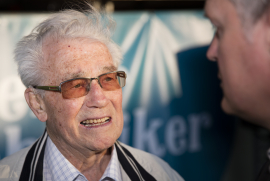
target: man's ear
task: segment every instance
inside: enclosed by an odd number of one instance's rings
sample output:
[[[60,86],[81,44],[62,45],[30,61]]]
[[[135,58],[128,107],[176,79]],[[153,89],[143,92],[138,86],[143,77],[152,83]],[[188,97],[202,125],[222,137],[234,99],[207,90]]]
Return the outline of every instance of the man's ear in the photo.
[[[33,88],[27,88],[25,91],[24,96],[25,94],[25,98],[30,108],[36,116],[40,121],[45,122],[47,119],[47,111],[46,113],[45,105],[43,100],[39,94],[35,94]]]

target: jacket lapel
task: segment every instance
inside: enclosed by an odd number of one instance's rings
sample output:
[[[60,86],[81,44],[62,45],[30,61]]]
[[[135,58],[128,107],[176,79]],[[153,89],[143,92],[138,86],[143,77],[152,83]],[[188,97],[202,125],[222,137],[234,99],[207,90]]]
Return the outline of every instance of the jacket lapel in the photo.
[[[121,145],[119,141],[116,141],[115,146],[116,148],[119,161],[122,166],[122,167],[132,181],[156,181],[156,179],[151,175],[142,167],[128,150],[122,146]]]
[[[43,180],[43,165],[44,153],[46,145],[46,141],[48,136],[46,130],[45,130],[43,134],[33,145],[27,154],[25,160],[20,177],[19,181],[39,181]],[[119,141],[116,141],[115,145],[119,161],[122,167],[130,179],[130,180],[135,181],[156,181],[156,179],[151,175],[142,167],[128,150],[121,145]]]

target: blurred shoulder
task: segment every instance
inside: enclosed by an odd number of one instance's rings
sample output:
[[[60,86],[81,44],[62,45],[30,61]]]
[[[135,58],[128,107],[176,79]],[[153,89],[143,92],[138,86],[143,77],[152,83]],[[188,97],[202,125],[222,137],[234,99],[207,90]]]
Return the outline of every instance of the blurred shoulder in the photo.
[[[15,153],[0,160],[0,175],[1,181],[4,181],[12,179],[13,180],[19,179],[20,174],[22,169],[23,163],[24,165],[25,158],[31,146],[28,147],[23,149]]]

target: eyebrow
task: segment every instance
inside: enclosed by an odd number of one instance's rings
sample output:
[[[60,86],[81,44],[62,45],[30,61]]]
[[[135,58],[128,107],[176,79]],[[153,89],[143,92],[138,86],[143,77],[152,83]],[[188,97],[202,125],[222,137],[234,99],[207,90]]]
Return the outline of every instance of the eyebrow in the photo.
[[[84,77],[85,73],[86,72],[77,72],[79,73],[74,73],[67,77],[70,79],[82,77]]]
[[[73,79],[76,78],[85,77],[86,72],[79,71],[74,73],[73,73],[69,75],[66,77],[65,76],[65,80]],[[116,67],[112,65],[113,66],[106,66],[101,68],[100,70],[105,72],[103,73],[114,71],[118,70],[117,69]]]
[[[118,69],[116,67],[112,65],[113,66],[106,66],[102,68],[102,70],[107,71],[116,71]]]

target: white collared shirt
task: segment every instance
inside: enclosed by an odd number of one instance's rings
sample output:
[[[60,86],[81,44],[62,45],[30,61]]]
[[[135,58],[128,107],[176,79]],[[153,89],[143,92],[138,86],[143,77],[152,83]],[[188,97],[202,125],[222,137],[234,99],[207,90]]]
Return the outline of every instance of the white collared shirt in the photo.
[[[55,145],[48,136],[48,137],[45,150],[44,159],[43,170],[44,176],[46,181],[87,181],[86,177],[75,168],[61,153],[57,148]],[[111,159],[107,167],[100,180],[101,181],[122,181],[120,165],[117,154],[116,150],[113,145],[112,150],[112,154]]]

